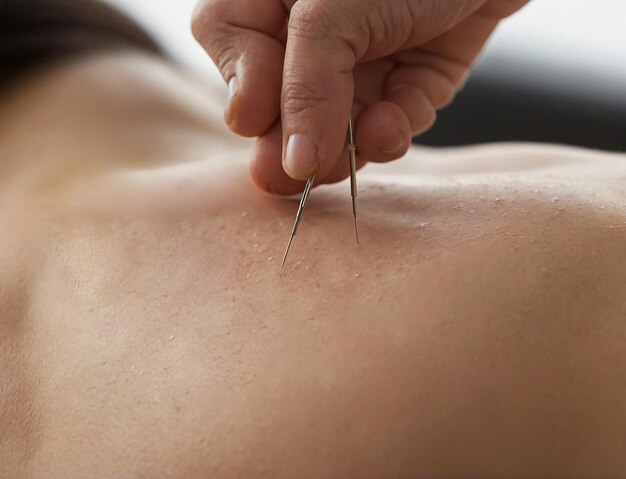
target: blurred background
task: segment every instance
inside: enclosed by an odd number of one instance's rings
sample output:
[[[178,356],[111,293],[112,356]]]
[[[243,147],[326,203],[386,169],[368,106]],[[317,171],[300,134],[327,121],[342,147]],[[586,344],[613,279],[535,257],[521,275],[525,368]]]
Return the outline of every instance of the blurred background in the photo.
[[[418,143],[441,146],[469,144],[496,141],[528,141],[561,143],[617,151],[626,151],[626,0],[532,0],[527,7],[514,16],[502,23],[477,65],[471,80],[452,106],[440,112],[438,123],[432,130],[416,139]],[[220,75],[190,34],[190,20],[196,0],[106,0],[132,15],[152,33],[173,56],[202,73],[218,84],[223,85]]]

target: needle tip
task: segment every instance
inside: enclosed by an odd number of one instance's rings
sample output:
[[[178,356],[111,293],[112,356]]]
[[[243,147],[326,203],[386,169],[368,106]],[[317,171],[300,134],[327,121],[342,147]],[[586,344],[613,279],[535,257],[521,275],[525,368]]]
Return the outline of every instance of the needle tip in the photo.
[[[283,257],[281,264],[281,269],[283,268],[286,263],[287,258],[293,241],[294,237],[293,233],[290,238],[289,242]]]

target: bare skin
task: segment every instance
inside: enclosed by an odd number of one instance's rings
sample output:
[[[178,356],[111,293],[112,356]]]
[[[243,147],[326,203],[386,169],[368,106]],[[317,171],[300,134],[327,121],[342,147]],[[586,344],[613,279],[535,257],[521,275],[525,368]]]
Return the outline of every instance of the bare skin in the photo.
[[[362,246],[354,246],[348,188],[344,183],[315,190],[285,271],[278,268],[297,203],[258,194],[247,175],[251,145],[233,137],[220,124],[221,99],[199,82],[155,59],[119,54],[75,62],[44,72],[5,96],[0,107],[0,314],[2,321],[0,340],[0,475],[48,477],[128,476],[191,477],[619,477],[626,474],[626,381],[626,247],[626,158],[567,148],[509,145],[440,152],[414,149],[396,165],[370,166],[360,173]],[[111,74],[122,79],[120,87],[109,86]]]

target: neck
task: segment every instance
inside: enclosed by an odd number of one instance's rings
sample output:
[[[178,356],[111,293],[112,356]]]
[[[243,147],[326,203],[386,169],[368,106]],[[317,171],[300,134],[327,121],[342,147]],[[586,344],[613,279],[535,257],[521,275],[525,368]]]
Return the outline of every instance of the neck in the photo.
[[[27,170],[36,171],[41,175],[49,175],[50,169],[75,175],[131,165],[150,167],[173,161],[195,160],[208,154],[219,138],[220,144],[234,140],[215,119],[221,117],[215,113],[221,109],[221,98],[206,85],[162,60],[144,54],[127,52],[104,54],[56,65],[24,81],[0,102],[0,170],[4,178]]]

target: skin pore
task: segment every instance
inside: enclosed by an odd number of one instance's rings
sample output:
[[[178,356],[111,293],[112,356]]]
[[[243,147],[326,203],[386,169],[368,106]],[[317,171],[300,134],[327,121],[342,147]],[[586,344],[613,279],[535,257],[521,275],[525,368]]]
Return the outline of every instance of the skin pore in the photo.
[[[359,174],[361,246],[354,245],[348,187],[343,183],[314,190],[285,270],[279,266],[298,202],[256,192],[247,174],[251,144],[229,134],[221,124],[222,98],[207,85],[162,61],[135,53],[117,53],[76,60],[41,72],[5,93],[0,102],[0,373],[0,474],[5,476],[314,477],[448,477],[452,476],[547,477],[617,477],[625,475],[626,325],[626,159],[622,156],[558,147],[504,145],[443,151],[415,149],[397,164],[369,166]]]

